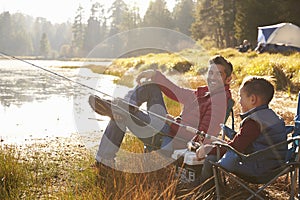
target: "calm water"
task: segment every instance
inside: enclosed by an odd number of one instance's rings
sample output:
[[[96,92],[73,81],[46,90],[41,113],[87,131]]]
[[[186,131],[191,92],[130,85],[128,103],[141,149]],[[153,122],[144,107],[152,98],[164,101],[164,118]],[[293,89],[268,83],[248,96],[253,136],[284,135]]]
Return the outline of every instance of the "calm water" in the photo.
[[[104,93],[96,93],[93,91],[85,88],[20,61],[12,60],[0,60],[0,72],[1,76],[0,81],[0,138],[6,143],[22,143],[26,140],[32,138],[40,138],[58,136],[68,137],[73,134],[79,134],[88,146],[96,146],[100,139],[104,128],[108,121],[108,117],[103,117],[95,114],[87,103],[88,97],[91,93],[101,96],[108,94],[107,98],[111,97],[118,87],[118,95],[122,96],[129,88],[122,88],[113,84],[115,77],[111,76],[96,74],[85,68],[72,69],[64,68],[57,68],[57,66],[82,66],[87,63],[77,62],[49,61],[35,61],[30,60],[29,62],[47,69],[73,80],[89,86],[103,92]],[[109,63],[99,63],[98,64],[106,65]]]

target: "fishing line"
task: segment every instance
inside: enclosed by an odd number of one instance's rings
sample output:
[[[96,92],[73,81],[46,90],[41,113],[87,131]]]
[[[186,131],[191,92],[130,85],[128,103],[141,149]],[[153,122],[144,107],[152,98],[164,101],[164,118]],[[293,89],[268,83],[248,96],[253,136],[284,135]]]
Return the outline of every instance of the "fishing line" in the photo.
[[[67,77],[55,72],[35,64],[25,60],[8,54],[3,52],[0,52],[1,53],[3,57],[7,57],[7,58],[16,60],[27,64],[49,73],[53,75],[61,78],[85,88],[97,92],[101,94],[113,98],[111,99],[116,99],[113,96],[99,90],[91,87],[87,85],[73,80]],[[184,128],[188,131],[206,138],[211,139],[220,140],[220,139],[214,136],[209,135],[203,132],[201,132],[197,129],[193,127],[182,124],[163,116],[157,114],[148,110],[143,109],[121,98],[117,98],[120,100],[124,103],[128,105],[138,109],[138,110],[146,112],[150,115],[152,115],[162,120],[164,120],[177,125],[180,127]],[[141,120],[131,113],[125,109],[118,105],[112,102],[111,103],[107,102],[110,104],[117,107],[124,112],[129,114],[136,119],[147,125],[155,130],[158,130],[147,123]],[[163,135],[181,140],[183,140],[184,139],[164,134]]]
[[[114,97],[108,94],[96,89],[89,86],[73,80],[67,77],[55,72],[40,66],[20,58],[1,52],[0,52],[3,56],[8,58],[11,59],[11,58],[27,64],[49,73],[56,76],[66,80],[70,82],[81,86],[88,89],[102,94],[103,95],[108,96],[114,99]],[[110,104],[117,107],[124,112],[129,114],[137,120],[138,120],[146,125],[150,125],[145,122],[141,120],[134,115],[129,112],[125,109],[111,102]],[[135,105],[131,104],[120,98],[119,98],[121,101],[131,106],[133,106],[138,109],[143,110],[141,109]],[[147,112],[153,115],[157,113],[155,113]],[[156,130],[154,127],[148,126],[155,130]],[[56,77],[55,80],[57,80]],[[107,101],[106,99],[105,101]],[[145,111],[144,109],[143,111]],[[157,116],[159,116],[158,114]]]

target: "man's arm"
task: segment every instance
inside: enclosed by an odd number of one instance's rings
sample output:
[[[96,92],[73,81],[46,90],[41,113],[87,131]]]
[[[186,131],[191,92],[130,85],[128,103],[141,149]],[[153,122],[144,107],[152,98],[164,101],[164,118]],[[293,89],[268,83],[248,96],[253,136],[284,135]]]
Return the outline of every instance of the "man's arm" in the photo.
[[[141,72],[136,79],[136,80],[138,84],[142,84],[141,80],[144,79],[147,81],[151,80],[154,83],[158,84],[165,95],[173,100],[177,101],[183,104],[185,104],[189,103],[195,99],[190,97],[195,97],[194,90],[189,89],[180,87],[171,81],[159,71],[151,70],[146,70],[148,71]]]

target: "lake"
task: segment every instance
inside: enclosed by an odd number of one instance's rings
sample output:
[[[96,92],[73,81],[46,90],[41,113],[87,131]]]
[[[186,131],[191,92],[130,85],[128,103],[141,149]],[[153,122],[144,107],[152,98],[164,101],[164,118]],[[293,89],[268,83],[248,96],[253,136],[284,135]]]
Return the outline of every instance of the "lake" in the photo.
[[[72,80],[72,82],[60,77],[18,60],[0,60],[0,71],[1,75],[0,82],[0,138],[3,143],[16,144],[21,144],[30,139],[35,138],[58,137],[69,137],[73,134],[79,134],[88,147],[96,147],[103,133],[103,130],[108,122],[109,118],[95,114],[88,104],[88,95],[93,94],[108,98],[118,96],[122,97],[129,89],[122,86],[117,86],[113,82],[117,77],[105,75],[96,74],[86,68],[82,68],[83,65],[90,64],[109,65],[109,63],[88,63],[69,61],[43,60],[27,60],[33,64],[39,66]],[[74,82],[86,85],[97,90],[101,91],[101,93],[85,88]],[[81,68],[59,68],[59,66],[77,66]],[[117,94],[114,93],[117,89]]]

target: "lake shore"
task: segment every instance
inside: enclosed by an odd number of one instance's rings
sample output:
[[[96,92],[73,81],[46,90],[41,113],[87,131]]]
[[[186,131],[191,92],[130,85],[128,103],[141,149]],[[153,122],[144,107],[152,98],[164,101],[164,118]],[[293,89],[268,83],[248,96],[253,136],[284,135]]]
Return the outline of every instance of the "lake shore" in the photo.
[[[95,162],[93,154],[78,134],[71,134],[71,137],[56,137],[30,138],[25,141],[23,145],[5,145],[5,139],[0,143],[1,147],[4,152],[9,148],[14,148],[13,155],[17,155],[17,162],[23,164],[29,164],[27,177],[34,178],[34,182],[30,183],[29,189],[25,189],[25,196],[29,199],[47,199],[51,198],[56,199],[72,198],[82,194],[83,199],[91,199],[90,195],[98,198],[113,197],[117,199],[122,196],[122,192],[129,194],[136,195],[137,199],[148,199],[141,196],[147,192],[150,196],[157,191],[164,192],[162,188],[156,188],[144,190],[143,188],[137,188],[136,177],[141,175],[129,174],[111,177],[107,180],[99,175],[95,169],[90,167]],[[286,123],[292,125],[295,114],[297,102],[297,94],[284,90],[277,90],[275,96],[270,105],[270,107],[283,117]],[[240,107],[238,101],[238,89],[239,79],[235,78],[232,89],[233,97],[236,101],[234,108],[236,130],[238,129],[240,120],[239,117]],[[283,195],[282,199],[286,199],[287,193],[285,188],[286,184],[283,180],[279,182],[280,187],[271,187],[268,191],[270,199],[281,199],[279,195]],[[108,192],[101,189],[106,185],[111,185]],[[138,145],[129,144],[133,151],[137,149]],[[100,187],[96,180],[101,181]],[[157,179],[152,182],[157,184]],[[191,74],[186,75],[191,77]],[[227,122],[230,124],[230,120]],[[16,189],[21,190],[21,188]]]

